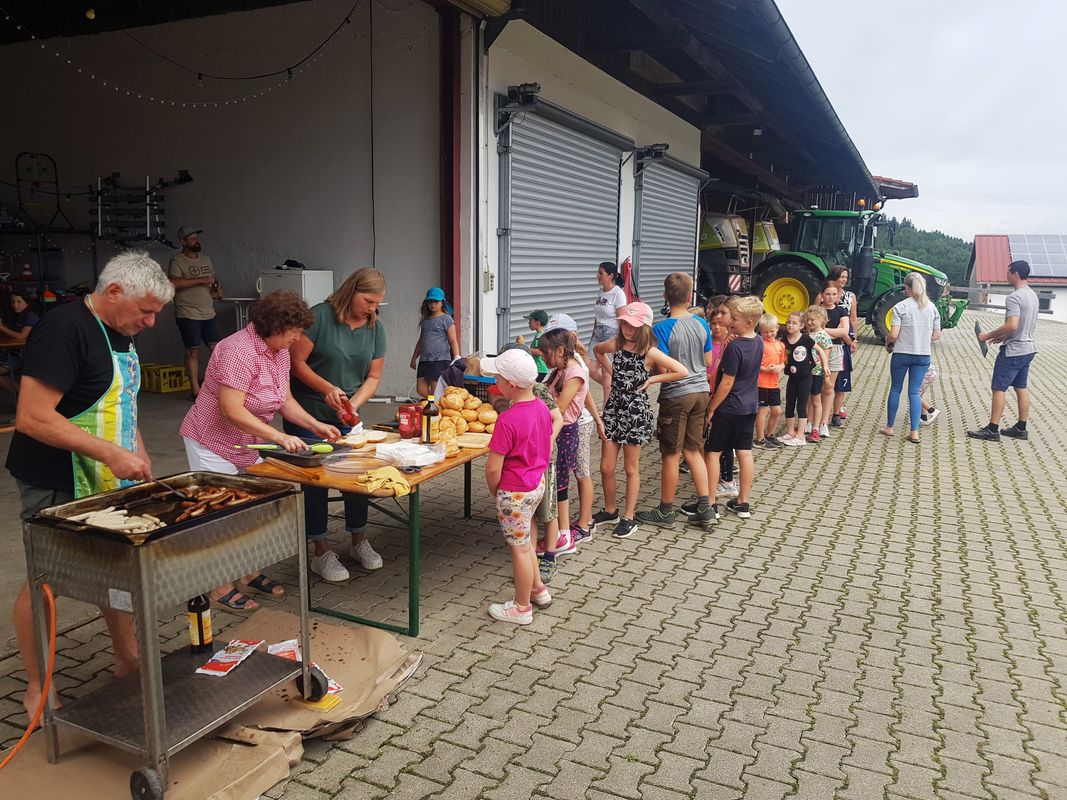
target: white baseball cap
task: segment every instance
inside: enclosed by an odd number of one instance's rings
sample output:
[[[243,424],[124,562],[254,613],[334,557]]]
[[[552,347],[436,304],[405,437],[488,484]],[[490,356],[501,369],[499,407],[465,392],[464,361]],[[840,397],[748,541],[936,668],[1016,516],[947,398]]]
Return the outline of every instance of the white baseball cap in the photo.
[[[483,358],[479,364],[483,374],[499,375],[519,388],[528,388],[536,382],[538,375],[537,366],[532,356],[523,350],[518,348],[505,351],[494,357]]]
[[[557,329],[561,329],[572,332],[577,332],[578,328],[576,323],[572,317],[564,313],[560,313],[551,317],[545,328],[546,331]]]

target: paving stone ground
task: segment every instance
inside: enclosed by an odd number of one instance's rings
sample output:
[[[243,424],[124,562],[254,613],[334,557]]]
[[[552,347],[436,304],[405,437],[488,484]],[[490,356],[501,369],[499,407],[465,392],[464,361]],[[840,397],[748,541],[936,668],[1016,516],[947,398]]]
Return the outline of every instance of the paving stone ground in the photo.
[[[508,598],[509,563],[494,522],[462,519],[460,474],[432,485],[424,496],[423,635],[407,644],[425,652],[424,666],[392,706],[346,743],[309,742],[302,765],[267,795],[278,800],[341,798],[653,798],[852,799],[1067,798],[1067,327],[1042,320],[1031,386],[1034,398],[1030,441],[977,442],[963,435],[987,420],[992,356],[983,361],[969,332],[976,317],[992,327],[995,316],[969,314],[937,349],[935,399],[944,412],[919,447],[881,437],[889,357],[867,337],[860,351],[848,427],[820,446],[759,452],[751,520],[724,519],[714,530],[643,531],[623,542],[601,534],[563,563],[551,587],[556,601],[527,628],[504,627],[486,617],[486,602]],[[406,599],[404,536],[381,526],[372,535],[387,565],[344,586],[316,584],[316,596],[347,609],[402,621]],[[99,620],[69,630],[60,639],[59,686],[73,697],[106,678],[110,658]],[[23,676],[14,657],[0,661],[0,741],[17,736]],[[642,458],[642,505],[658,498],[658,457],[650,446]],[[176,646],[184,641],[184,621],[177,616],[163,625]],[[475,506],[488,516],[490,500],[479,475],[475,482]],[[291,565],[273,571],[293,583]]]

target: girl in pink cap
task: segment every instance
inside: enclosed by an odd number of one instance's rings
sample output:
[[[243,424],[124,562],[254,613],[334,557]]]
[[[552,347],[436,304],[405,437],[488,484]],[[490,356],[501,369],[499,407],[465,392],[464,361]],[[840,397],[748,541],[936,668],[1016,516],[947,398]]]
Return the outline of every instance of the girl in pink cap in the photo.
[[[689,373],[681,363],[653,347],[653,310],[645,303],[635,302],[618,309],[619,332],[615,338],[596,345],[594,349],[596,359],[603,371],[608,392],[603,417],[606,439],[602,445],[601,472],[605,506],[599,516],[606,520],[619,519],[612,535],[616,538],[628,538],[638,529],[634,518],[640,485],[639,464],[641,446],[651,440],[653,432],[653,412],[646,390],[653,384],[670,382],[686,377]],[[621,519],[618,515],[616,469],[620,448],[623,452],[626,477],[625,504]],[[608,353],[614,354],[609,362]]]

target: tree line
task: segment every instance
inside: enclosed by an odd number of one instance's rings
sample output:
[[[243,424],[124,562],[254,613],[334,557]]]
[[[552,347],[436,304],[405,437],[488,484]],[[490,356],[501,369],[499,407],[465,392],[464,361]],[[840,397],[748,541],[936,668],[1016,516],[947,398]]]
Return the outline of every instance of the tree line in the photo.
[[[877,249],[887,254],[894,254],[917,261],[943,271],[948,277],[953,286],[966,286],[966,274],[973,243],[940,232],[919,229],[906,217],[899,221],[893,216],[889,225],[879,230]]]

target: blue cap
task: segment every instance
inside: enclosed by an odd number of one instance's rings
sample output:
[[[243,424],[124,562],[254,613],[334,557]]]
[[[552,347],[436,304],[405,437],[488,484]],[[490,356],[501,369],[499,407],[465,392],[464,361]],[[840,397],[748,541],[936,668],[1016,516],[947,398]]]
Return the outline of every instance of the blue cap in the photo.
[[[444,305],[444,309],[446,313],[451,314],[453,309],[450,303],[446,300],[446,296],[444,290],[438,287],[432,287],[426,292],[425,300],[434,301],[441,301]]]

